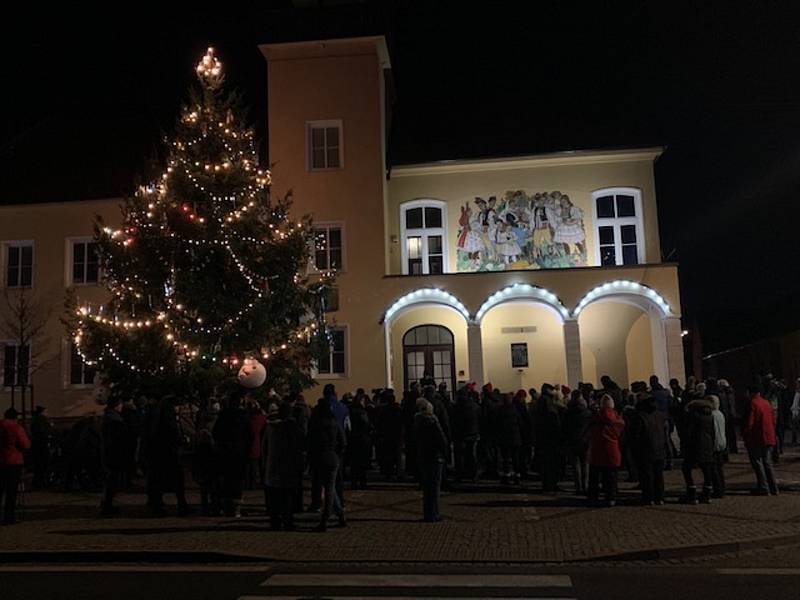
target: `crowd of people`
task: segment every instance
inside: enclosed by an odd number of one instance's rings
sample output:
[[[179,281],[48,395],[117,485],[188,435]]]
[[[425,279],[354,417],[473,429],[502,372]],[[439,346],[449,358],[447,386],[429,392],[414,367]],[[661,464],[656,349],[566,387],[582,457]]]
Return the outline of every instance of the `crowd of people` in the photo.
[[[165,515],[164,494],[174,493],[179,516],[193,513],[185,494],[186,466],[199,487],[202,515],[240,517],[243,490],[263,486],[265,507],[274,529],[293,529],[296,513],[319,512],[318,531],[325,531],[332,517],[345,527],[345,481],[354,489],[367,488],[370,477],[416,483],[423,490],[423,520],[440,521],[439,491],[486,478],[510,486],[536,480],[544,493],[562,493],[562,482],[571,480],[574,492],[593,504],[615,506],[619,472],[641,489],[641,503],[659,505],[665,501],[664,472],[680,457],[685,489],[680,501],[693,505],[726,495],[725,464],[743,441],[755,474],[754,494],[771,495],[779,492],[772,465],[782,454],[786,429],[791,427],[791,444],[800,442],[800,379],[793,394],[785,383],[768,376],[748,388],[747,401],[741,402],[725,380],[688,381],[683,388],[673,378],[665,388],[655,375],[624,390],[606,375],[598,388],[583,382],[574,389],[546,384],[537,389],[502,392],[491,385],[464,384],[454,394],[428,377],[412,384],[399,400],[390,388],[339,396],[331,383],[312,408],[298,392],[282,397],[272,392],[263,401],[249,397],[245,390],[202,408],[170,396],[154,401],[109,399],[99,428],[91,422],[77,423],[65,438],[67,450],[76,453],[80,442],[96,450],[99,468],[84,468],[74,457],[66,456],[63,483],[68,489],[85,471],[102,473],[101,516],[117,515],[116,495],[144,475],[148,509],[153,516]],[[54,432],[42,407],[36,410],[27,433],[18,421],[18,413],[11,407],[0,422],[0,491],[4,523],[14,523],[16,497],[26,453],[33,465],[33,487],[48,487],[49,441]],[[310,502],[304,503],[304,477],[310,475]],[[702,486],[695,485],[695,471],[702,473]]]

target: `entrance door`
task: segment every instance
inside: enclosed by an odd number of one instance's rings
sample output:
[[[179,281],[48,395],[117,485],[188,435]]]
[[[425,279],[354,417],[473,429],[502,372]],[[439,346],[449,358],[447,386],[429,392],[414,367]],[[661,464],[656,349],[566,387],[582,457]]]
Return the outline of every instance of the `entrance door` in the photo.
[[[437,325],[422,325],[413,328],[406,332],[403,338],[404,376],[404,389],[407,390],[412,382],[419,381],[426,377],[433,377],[437,386],[443,382],[452,396],[455,385],[454,339],[451,331],[445,327]]]

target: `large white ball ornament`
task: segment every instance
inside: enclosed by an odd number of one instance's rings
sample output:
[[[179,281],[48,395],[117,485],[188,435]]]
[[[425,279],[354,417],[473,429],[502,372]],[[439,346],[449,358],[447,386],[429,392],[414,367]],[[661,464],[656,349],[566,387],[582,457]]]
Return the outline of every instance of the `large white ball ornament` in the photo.
[[[245,359],[242,366],[239,371],[238,376],[238,381],[243,387],[251,389],[256,388],[264,384],[266,377],[266,370],[263,364],[254,359]]]

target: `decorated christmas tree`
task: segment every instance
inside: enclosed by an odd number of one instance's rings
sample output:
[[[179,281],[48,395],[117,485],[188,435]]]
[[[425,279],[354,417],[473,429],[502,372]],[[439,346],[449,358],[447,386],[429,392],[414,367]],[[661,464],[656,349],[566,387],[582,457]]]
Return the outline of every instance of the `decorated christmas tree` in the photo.
[[[327,341],[321,298],[332,273],[322,273],[310,280],[306,276],[312,232],[309,217],[292,220],[289,216],[291,196],[276,198],[270,194],[270,171],[260,166],[252,128],[246,124],[237,94],[225,90],[222,66],[211,47],[196,68],[199,84],[192,90],[189,103],[182,108],[173,139],[167,139],[165,170],[158,180],[142,186],[124,202],[121,225],[115,228],[97,220],[96,237],[104,281],[111,298],[102,306],[74,302],[69,311],[69,322],[80,357],[102,375],[115,394],[159,397],[168,394],[182,395],[200,402],[241,373],[240,382],[250,388],[267,378],[261,389],[298,390],[311,384],[310,365]]]

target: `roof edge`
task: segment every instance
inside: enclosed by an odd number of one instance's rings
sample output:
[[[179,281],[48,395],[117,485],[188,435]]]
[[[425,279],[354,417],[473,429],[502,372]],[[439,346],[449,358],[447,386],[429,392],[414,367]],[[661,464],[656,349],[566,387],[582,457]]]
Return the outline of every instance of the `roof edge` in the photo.
[[[349,37],[259,44],[259,49],[266,60],[288,60],[302,58],[311,58],[341,55],[341,50],[347,50],[348,45],[353,49],[359,46],[373,45],[378,58],[381,68],[392,68],[387,43],[384,35],[374,35],[372,36]]]

